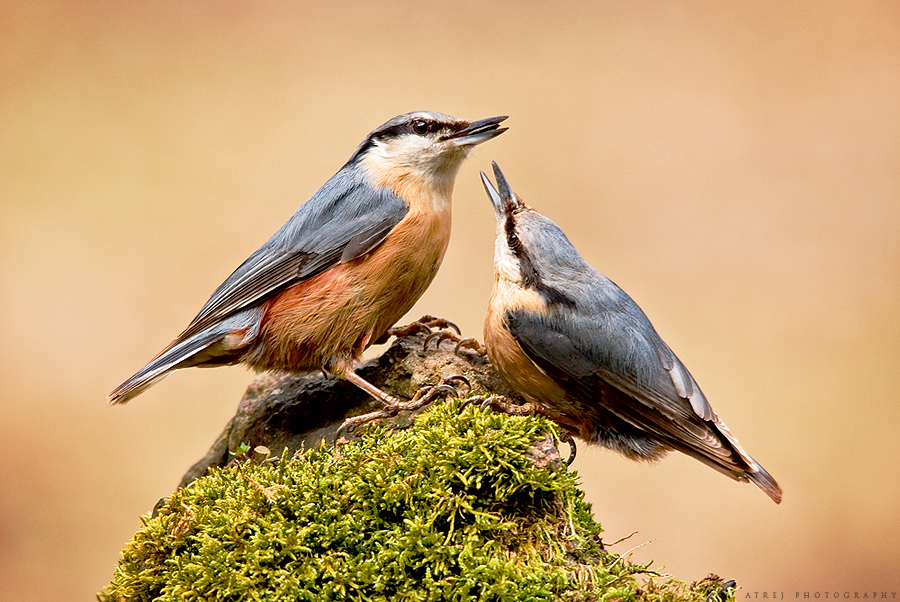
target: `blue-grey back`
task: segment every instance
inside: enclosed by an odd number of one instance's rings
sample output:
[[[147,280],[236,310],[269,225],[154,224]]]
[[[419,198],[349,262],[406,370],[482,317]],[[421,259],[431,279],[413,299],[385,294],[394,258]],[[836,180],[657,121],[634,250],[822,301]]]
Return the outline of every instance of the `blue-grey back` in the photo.
[[[233,272],[216,290],[184,333],[197,332],[219,319],[262,302],[286,287],[311,277],[339,263],[363,254],[378,245],[393,227],[402,220],[408,210],[406,203],[389,189],[373,186],[359,165],[350,161],[305,202],[276,233]]]

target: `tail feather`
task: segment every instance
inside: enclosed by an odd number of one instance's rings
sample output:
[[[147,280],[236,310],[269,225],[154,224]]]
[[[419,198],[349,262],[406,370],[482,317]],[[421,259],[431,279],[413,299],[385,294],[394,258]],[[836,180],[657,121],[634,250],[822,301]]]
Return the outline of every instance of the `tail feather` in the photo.
[[[782,490],[773,477],[761,466],[754,461],[754,470],[747,473],[747,477],[772,499],[776,504],[780,504],[782,499]]]
[[[184,340],[177,340],[149,363],[111,392],[108,397],[111,405],[123,404],[152,386],[175,370],[184,367],[192,366],[199,362],[191,362],[197,354],[222,340],[226,333],[216,331],[210,332],[206,331]]]
[[[773,477],[757,462],[745,451],[734,436],[727,427],[715,414],[713,422],[718,432],[733,448],[749,467],[744,473],[747,479],[748,479],[762,489],[776,504],[780,504],[782,497],[782,491],[780,487]]]
[[[726,458],[719,453],[714,453],[702,446],[692,445],[685,445],[684,442],[674,441],[669,442],[674,448],[698,460],[721,473],[735,480],[754,483],[778,505],[782,499],[782,490],[774,478],[757,462],[746,452],[724,424],[717,417],[711,423],[723,443],[735,453],[732,457]]]

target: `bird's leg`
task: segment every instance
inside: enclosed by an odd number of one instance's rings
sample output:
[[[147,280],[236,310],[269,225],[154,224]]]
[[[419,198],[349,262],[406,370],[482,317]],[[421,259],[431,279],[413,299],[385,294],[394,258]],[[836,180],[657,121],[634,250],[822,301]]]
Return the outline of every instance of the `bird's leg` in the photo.
[[[388,336],[402,337],[414,334],[424,334],[429,335],[433,332],[432,328],[440,328],[442,329],[451,328],[460,333],[458,326],[448,320],[430,315],[425,315],[419,319],[404,326],[396,326],[388,330]]]
[[[433,402],[438,396],[445,395],[459,396],[458,392],[452,385],[452,381],[460,381],[471,387],[469,382],[463,375],[452,375],[444,378],[438,386],[426,386],[419,389],[411,401],[403,402],[379,389],[351,370],[349,374],[341,375],[358,386],[381,402],[384,407],[379,410],[347,419],[336,432],[336,440],[345,432],[351,434],[362,425],[377,419],[395,416],[401,412],[409,412],[418,410]]]
[[[370,383],[357,374],[354,370],[349,369],[339,373],[339,376],[354,384],[367,393],[382,403],[385,407],[390,407],[396,404],[403,403],[396,398],[388,394]]]
[[[569,444],[570,452],[566,465],[571,465],[575,458],[577,453],[575,441],[570,432],[562,424],[562,417],[534,403],[516,404],[504,397],[496,395],[487,397],[479,395],[467,398],[460,406],[460,412],[467,406],[478,402],[482,409],[490,408],[496,411],[515,416],[522,416],[541,415],[557,424],[560,429],[560,442]]]

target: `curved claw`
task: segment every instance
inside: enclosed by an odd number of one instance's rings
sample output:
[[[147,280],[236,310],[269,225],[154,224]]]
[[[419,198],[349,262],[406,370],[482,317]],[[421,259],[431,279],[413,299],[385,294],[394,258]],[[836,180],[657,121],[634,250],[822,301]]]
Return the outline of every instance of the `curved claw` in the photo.
[[[458,392],[452,385],[443,383],[432,388],[428,395],[429,401],[434,399],[437,395],[442,394],[450,394],[458,397]]]
[[[468,338],[464,338],[459,340],[456,345],[454,351],[455,354],[459,355],[460,349],[465,348],[471,349],[482,356],[486,355],[486,350],[483,344],[482,344],[475,338],[470,337]]]
[[[490,408],[500,412],[512,414],[509,410],[509,402],[502,396],[490,396],[483,400],[479,407],[483,410]]]
[[[442,328],[449,328],[455,331],[457,335],[461,335],[461,329],[454,323],[448,320],[441,318],[435,318],[429,326],[436,326]]]
[[[484,401],[485,397],[481,395],[470,396],[467,400],[466,398],[460,405],[459,410],[460,414],[466,407],[475,403],[480,403]]]
[[[428,347],[429,344],[434,337],[440,334],[440,332],[434,332],[426,336],[426,337],[423,344],[423,351],[427,351]],[[441,341],[438,341],[437,345],[438,349]]]
[[[334,439],[335,446],[341,438],[347,436],[352,436],[353,431],[356,427],[353,425],[348,425],[346,419],[338,428],[335,432]]]
[[[566,466],[571,466],[575,459],[577,453],[577,449],[575,441],[571,434],[566,430],[562,429],[560,433],[560,442],[568,444],[570,448],[569,456],[566,462]]]
[[[419,389],[411,401],[404,403],[402,409],[404,411],[415,411],[433,402],[434,399],[441,395],[449,395],[458,396],[458,393],[454,387],[449,384],[442,383],[435,386],[427,386]]]
[[[452,339],[453,335],[444,329],[439,331],[433,332],[427,336],[424,342],[423,346],[423,350],[427,351],[430,341],[436,337],[437,338],[436,350],[439,350],[440,344],[444,339]]]
[[[465,384],[467,388],[471,391],[472,387],[471,383],[465,376],[458,374],[446,376],[442,381],[441,384],[445,384],[449,385],[455,381]]]

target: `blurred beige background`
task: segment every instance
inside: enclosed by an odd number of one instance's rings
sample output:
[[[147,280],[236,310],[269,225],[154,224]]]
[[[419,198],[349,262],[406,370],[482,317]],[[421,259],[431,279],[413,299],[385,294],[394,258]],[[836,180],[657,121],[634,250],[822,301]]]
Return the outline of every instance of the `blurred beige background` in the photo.
[[[429,312],[456,320],[467,334],[479,336],[491,282],[493,218],[476,173],[496,159],[525,201],[558,222],[588,261],[631,293],[698,380],[719,414],[786,491],[782,506],[680,455],[647,467],[583,445],[576,466],[609,542],[639,531],[613,550],[633,553],[690,582],[712,572],[738,580],[744,596],[900,590],[900,452],[897,445],[900,336],[900,5],[894,2],[538,2],[253,3],[213,2],[3,2],[0,8],[0,443],[0,600],[87,600],[109,581],[120,551],[158,498],[170,493],[187,467],[202,456],[231,415],[251,375],[241,367],[178,373],[125,407],[107,408],[105,394],[152,357],[185,326],[215,287],[341,165],[370,130],[396,114],[426,108],[472,119],[508,113],[510,132],[478,149],[460,173],[454,199],[454,234],[444,266],[409,318]]]

